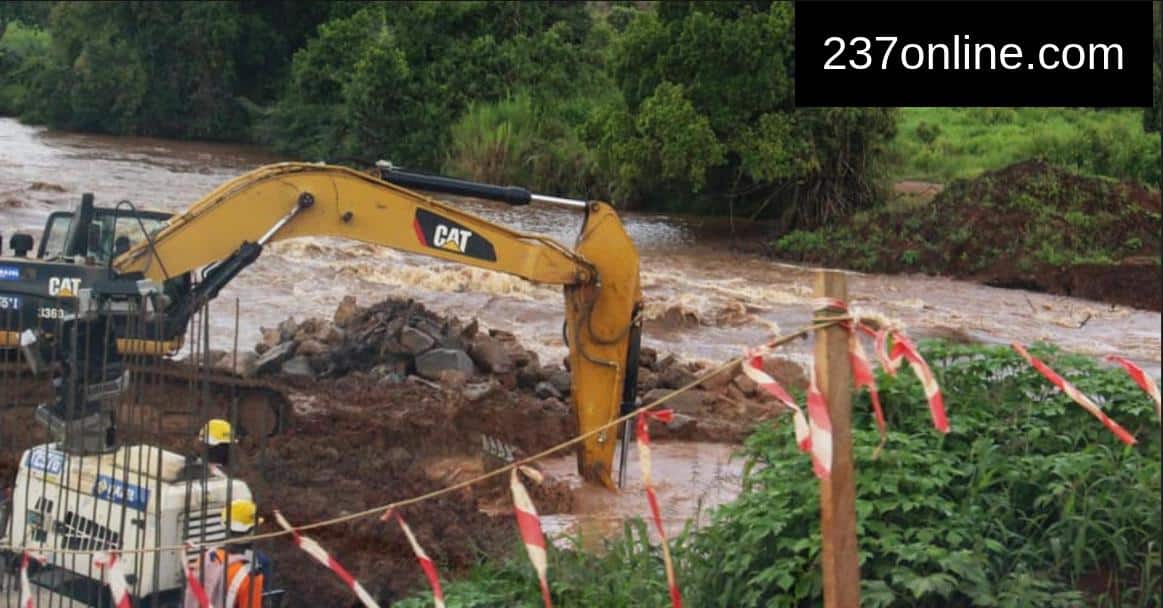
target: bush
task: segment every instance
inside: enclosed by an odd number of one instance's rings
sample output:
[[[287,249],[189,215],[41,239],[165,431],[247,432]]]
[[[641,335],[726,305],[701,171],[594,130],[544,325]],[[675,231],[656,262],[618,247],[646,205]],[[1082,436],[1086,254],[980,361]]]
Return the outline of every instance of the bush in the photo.
[[[579,137],[574,126],[563,116],[569,113],[562,107],[543,107],[524,92],[501,101],[475,104],[452,126],[449,155],[444,167],[448,174],[491,183],[520,185],[542,191],[585,198],[595,190],[595,166],[590,150]]]
[[[1059,392],[1008,348],[925,343],[921,350],[938,376],[950,415],[951,432],[943,437],[932,430],[923,390],[907,369],[896,378],[877,376],[890,431],[886,447],[877,459],[871,457],[878,441],[865,392],[855,397],[853,406],[862,605],[876,607],[1007,607],[1155,606],[1160,589],[1159,428],[1152,402],[1121,369],[1099,368],[1092,360],[1037,346],[1031,351],[1091,396],[1141,442],[1124,447],[1095,419]],[[807,457],[796,449],[791,424],[764,424],[746,441],[744,493],[715,512],[711,525],[684,533],[673,544],[685,603],[699,607],[822,606],[819,525],[819,487]],[[659,551],[644,544],[644,524],[636,522],[600,556],[550,548],[550,577],[556,606],[659,606],[668,604]],[[519,552],[513,560],[487,564],[448,590],[449,606],[538,605],[536,578]],[[415,598],[402,605],[421,606],[423,601]]]
[[[1107,410],[1143,442],[1127,448],[1008,349],[926,344],[925,355],[937,371],[949,410],[953,431],[943,439],[930,430],[923,392],[911,374],[878,379],[890,427],[889,443],[878,461],[870,457],[877,441],[864,394],[855,403],[858,514],[864,603],[869,606],[1082,606],[1084,596],[1105,596],[1107,604],[1148,607],[1158,593],[1160,523],[1157,496],[1160,480],[1158,425],[1151,402],[1120,369],[1100,369],[1089,360],[1039,348],[1035,353],[1090,395],[1102,395]],[[688,570],[687,586],[698,590],[704,606],[812,606],[820,604],[818,486],[803,455],[795,449],[789,428],[762,428],[746,444],[751,466],[744,495],[718,512],[713,525],[694,535],[689,562],[715,566]]]

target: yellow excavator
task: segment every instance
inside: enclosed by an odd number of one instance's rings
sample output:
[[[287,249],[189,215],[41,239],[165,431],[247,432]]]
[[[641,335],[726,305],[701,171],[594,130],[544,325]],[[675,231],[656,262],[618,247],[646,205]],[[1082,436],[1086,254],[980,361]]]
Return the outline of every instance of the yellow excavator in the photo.
[[[14,255],[0,258],[0,347],[21,351],[34,368],[50,349],[93,360],[55,370],[56,403],[42,407],[37,416],[62,436],[85,438],[73,447],[83,452],[113,449],[112,416],[104,401],[124,390],[126,379],[122,358],[129,355],[166,355],[180,348],[190,317],[259,256],[268,243],[300,237],[323,236],[346,238],[513,275],[538,283],[562,285],[572,384],[571,403],[581,433],[594,430],[634,407],[641,305],[638,253],[611,204],[539,195],[517,187],[503,187],[402,170],[381,162],[369,173],[327,164],[282,163],[261,167],[222,184],[183,212],[169,217],[120,204],[114,209],[97,208],[88,194],[73,213],[58,212],[50,220],[34,258],[29,235],[12,236]],[[416,191],[490,199],[520,206],[535,202],[571,207],[584,215],[584,224],[572,249],[549,238],[505,228]],[[589,436],[578,448],[578,470],[584,479],[611,487],[617,433],[612,429]],[[133,322],[154,315],[164,322]],[[79,373],[82,365],[98,374]]]

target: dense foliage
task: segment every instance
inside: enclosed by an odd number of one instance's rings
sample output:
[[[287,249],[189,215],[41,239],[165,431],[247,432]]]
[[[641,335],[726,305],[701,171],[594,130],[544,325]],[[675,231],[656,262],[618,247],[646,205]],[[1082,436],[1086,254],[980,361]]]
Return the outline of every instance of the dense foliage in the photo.
[[[932,343],[921,345],[943,388],[953,430],[943,438],[932,430],[922,389],[912,374],[878,378],[890,428],[888,443],[877,459],[872,457],[877,441],[865,392],[854,401],[858,523],[863,607],[1012,607],[1153,606],[1161,591],[1159,426],[1151,400],[1119,369],[1099,368],[1089,359],[1036,347],[1033,352],[1093,397],[1140,441],[1125,447],[1087,413],[1056,390],[1008,348]],[[789,425],[760,427],[743,448],[748,464],[743,495],[716,511],[711,525],[690,531],[674,543],[685,601],[691,606],[820,606],[819,486],[806,457],[796,449]],[[550,552],[555,606],[668,606],[659,553],[644,542],[644,527],[632,524],[604,557],[558,549]],[[519,552],[512,562],[486,564],[470,578],[445,589],[449,607],[540,606],[533,572]],[[431,601],[417,598],[400,605],[422,606]]]
[[[240,0],[214,3],[96,2],[7,2],[0,5],[0,113],[70,130],[258,142],[298,159],[365,164],[383,158],[402,166],[529,186],[541,191],[616,200],[623,206],[777,220],[777,229],[812,228],[885,200],[885,176],[946,181],[1035,156],[1093,173],[1157,184],[1160,173],[1157,111],[1029,110],[908,110],[899,129],[897,109],[794,108],[794,4],[761,0],[722,2],[303,2]]]
[[[673,3],[650,6],[634,3],[537,2],[244,3],[12,3],[0,16],[10,33],[0,44],[0,112],[66,129],[211,139],[246,139],[266,143],[297,158],[372,161],[383,158],[403,165],[485,179],[518,182],[565,194],[612,196],[629,205],[782,218],[789,222],[818,222],[876,201],[876,161],[894,130],[892,110],[794,110],[792,4],[779,2]]]

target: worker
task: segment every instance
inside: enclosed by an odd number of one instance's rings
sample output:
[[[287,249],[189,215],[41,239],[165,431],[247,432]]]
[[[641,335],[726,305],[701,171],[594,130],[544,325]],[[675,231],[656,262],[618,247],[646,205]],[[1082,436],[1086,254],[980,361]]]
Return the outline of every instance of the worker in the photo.
[[[260,551],[253,550],[251,541],[245,540],[263,520],[258,517],[256,504],[250,499],[233,500],[228,508],[224,508],[221,515],[223,524],[227,531],[227,543],[225,547],[206,552],[201,560],[201,574],[197,573],[198,563],[192,564],[195,568],[195,578],[200,581],[212,605],[221,605],[227,608],[260,608],[262,604],[263,587],[270,568],[270,559]],[[200,606],[196,595],[187,588],[184,606],[190,608]]]
[[[223,468],[229,466],[230,447],[234,440],[233,428],[228,421],[216,418],[208,421],[199,432],[199,440],[207,446],[207,462],[212,466]]]

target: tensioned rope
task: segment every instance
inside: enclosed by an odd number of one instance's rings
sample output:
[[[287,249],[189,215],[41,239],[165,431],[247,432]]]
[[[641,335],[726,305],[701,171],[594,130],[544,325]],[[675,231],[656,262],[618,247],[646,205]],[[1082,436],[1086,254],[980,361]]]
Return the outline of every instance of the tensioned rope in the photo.
[[[226,540],[201,544],[190,542],[180,545],[119,549],[118,554],[140,554],[173,551],[184,551],[190,548],[206,549],[219,547],[228,544],[246,543],[289,535],[298,532],[335,525],[371,516],[434,499],[492,479],[578,444],[606,430],[633,419],[641,413],[654,409],[681,394],[695,388],[707,380],[743,362],[744,357],[739,355],[703,373],[687,384],[655,400],[609,422],[535,454],[466,480],[420,495],[336,517],[294,527],[289,529],[237,537]],[[771,350],[788,343],[809,333],[852,321],[852,316],[838,316],[816,317],[812,324],[789,334],[772,339],[759,348]],[[70,549],[43,547],[17,547],[0,545],[0,549],[17,553],[28,552],[42,554],[94,554],[102,551],[97,550]]]

